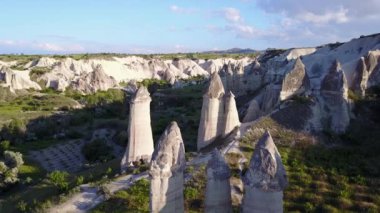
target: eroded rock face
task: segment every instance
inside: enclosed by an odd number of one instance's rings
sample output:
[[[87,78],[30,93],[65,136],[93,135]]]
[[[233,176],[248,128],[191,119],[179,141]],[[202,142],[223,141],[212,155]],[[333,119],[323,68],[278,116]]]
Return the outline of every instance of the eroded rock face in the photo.
[[[150,111],[150,104],[151,100],[150,95],[146,87],[141,86],[136,92],[130,103],[130,111],[128,127],[128,143],[126,151],[121,163],[122,170],[124,170],[134,162],[139,160],[150,161],[153,150],[153,139],[151,126]]]
[[[190,76],[196,76],[198,75],[207,76],[210,74],[202,68],[195,62],[193,60],[187,59],[180,59],[178,60],[173,60],[173,64],[180,70],[183,70],[184,73]]]
[[[262,114],[260,107],[257,101],[258,100],[253,99],[249,104],[247,111],[243,120],[243,122],[248,122],[253,121],[260,117]]]
[[[116,86],[117,84],[116,80],[112,77],[108,76],[104,71],[101,65],[99,65],[95,67],[93,72],[87,73],[85,74],[81,77],[77,79],[77,81],[72,84],[72,88],[76,90],[81,91],[87,94],[88,93],[93,93],[99,90],[103,91],[107,90]]]
[[[271,112],[279,103],[280,85],[276,85],[276,84],[271,83],[265,87],[249,104],[249,106],[246,114],[243,120],[244,122],[248,122],[253,121],[263,115],[265,115]]]
[[[369,77],[367,85],[368,88],[372,86],[376,86],[380,85],[380,50],[379,50],[375,52],[369,52],[369,54],[365,57],[365,61]]]
[[[365,61],[364,57],[360,58],[357,65],[356,72],[354,78],[352,87],[354,91],[358,94],[363,97],[365,96],[365,91],[367,87],[368,75],[369,75]]]
[[[269,132],[267,130],[256,145],[255,149],[250,162],[249,168],[244,177],[245,192],[242,205],[242,212],[283,212],[283,191],[288,184],[286,172],[281,160],[281,157],[277,149]]]
[[[226,135],[230,133],[236,127],[240,125],[239,117],[238,112],[236,105],[235,98],[234,94],[230,91],[225,96],[225,105],[224,103],[225,108],[224,123],[223,135]]]
[[[230,63],[224,65],[220,73],[224,86],[227,91],[231,91],[235,93],[236,94],[244,94],[245,86],[243,85],[244,71],[244,67],[242,63],[236,63],[228,62]]]
[[[218,74],[214,73],[211,78],[209,88],[203,96],[203,102],[201,115],[199,128],[198,133],[197,146],[198,150],[206,146],[212,142],[216,137],[222,134],[224,126],[223,120],[224,118],[224,104],[223,97],[225,92],[224,87]]]
[[[205,200],[205,213],[228,213],[232,212],[231,189],[229,179],[231,174],[230,170],[223,157],[219,151],[215,149],[212,154],[212,158],[208,162],[206,170],[207,174],[207,180]]]
[[[1,65],[0,70],[0,86],[5,87],[9,87],[11,92],[15,92],[16,90],[29,89],[41,90],[41,87],[35,82],[30,80],[29,74],[28,73],[30,72],[24,71],[14,71],[7,67]]]
[[[324,123],[329,126],[331,130],[337,133],[341,133],[344,132],[349,124],[350,119],[349,115],[348,98],[348,90],[347,81],[344,73],[338,61],[335,61],[331,66],[329,71],[322,81],[321,86],[321,95],[324,101],[324,105],[327,109],[325,113],[327,115],[322,119],[325,119]]]
[[[309,88],[310,82],[305,70],[305,67],[300,58],[297,58],[294,64],[292,69],[287,73],[286,73],[282,82],[282,86],[280,94],[280,100],[285,100],[291,97],[291,96],[299,94],[304,92],[308,90]]]
[[[166,129],[165,131],[158,141],[157,146],[153,154],[149,174],[151,179],[150,194],[150,211],[154,213],[165,212],[171,213],[180,212],[184,212],[184,207],[183,186],[184,182],[183,178],[183,174],[185,167],[185,150],[180,130],[176,122],[172,122]]]

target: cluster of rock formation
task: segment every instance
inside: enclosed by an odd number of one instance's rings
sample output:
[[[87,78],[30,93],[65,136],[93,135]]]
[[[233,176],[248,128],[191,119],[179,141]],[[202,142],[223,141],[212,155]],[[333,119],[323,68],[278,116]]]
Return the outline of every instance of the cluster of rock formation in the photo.
[[[154,152],[149,173],[151,181],[150,190],[150,212],[184,212],[183,184],[184,184],[185,152],[180,130],[174,121],[167,128],[161,137]],[[288,183],[285,169],[281,161],[280,155],[269,133],[270,132],[266,132],[259,141],[256,146],[247,172],[244,177],[245,191],[241,208],[242,212],[283,212],[283,191]],[[212,213],[232,213],[232,207],[230,179],[231,173],[229,168],[220,152],[216,149],[211,153],[211,157],[207,164],[206,171],[207,181],[205,195],[205,212]]]
[[[71,88],[78,91],[81,91],[86,94],[93,93],[94,93],[99,90],[104,91],[108,90],[109,88],[113,88],[117,86],[118,85],[116,80],[112,77],[107,75],[104,71],[103,66],[99,65],[93,69],[95,70],[93,72],[87,73],[82,74],[77,80],[71,83]],[[60,85],[63,85],[58,82],[56,90],[57,89],[58,90]],[[53,83],[52,81],[50,85]]]
[[[172,122],[163,133],[153,152],[153,141],[150,120],[150,93],[142,86],[137,89],[130,102],[130,112],[128,134],[128,145],[121,163],[122,171],[133,164],[133,162],[143,160],[150,163],[150,212],[184,212],[184,170],[186,165],[184,144],[182,139],[181,132],[176,122]],[[242,212],[277,212],[282,211],[282,192],[287,184],[286,174],[279,153],[270,135],[267,131],[257,144],[251,160],[250,166],[244,178],[245,186],[245,194],[243,198]],[[218,74],[214,73],[204,97],[204,103],[202,113],[200,131],[204,129],[203,136],[208,136],[208,141],[204,140],[202,146],[208,145],[212,139],[220,135],[226,135],[238,126],[239,122],[234,96],[231,91],[225,95],[223,85]],[[232,212],[231,189],[229,180],[231,173],[229,168],[220,152],[215,149],[206,167],[207,180],[205,206],[205,212]]]
[[[199,126],[197,142],[197,146],[198,150],[199,150],[213,142],[217,137],[229,134],[235,127],[240,125],[238,114],[235,101],[234,96],[230,90],[225,96],[225,90],[219,75],[216,72],[212,75],[209,86],[206,92],[203,96],[203,101],[200,122]]]
[[[297,58],[294,62],[289,64],[287,67],[289,67],[283,76],[274,75],[272,80],[268,83],[254,99],[250,101],[247,111],[243,120],[243,122],[249,122],[254,120],[273,111],[273,110],[280,102],[288,99],[296,95],[304,94],[308,94],[310,89],[310,81],[305,69],[305,67],[300,58]]]
[[[47,71],[40,76],[35,80],[39,82],[44,82],[46,87],[49,87],[59,91],[65,91],[68,87],[86,94],[99,90],[105,90],[117,86],[120,82],[139,81],[146,79],[156,79],[165,80],[172,84],[183,79],[187,79],[196,76],[203,76],[207,77],[214,72],[219,72],[227,62],[233,65],[238,64],[244,67],[248,66],[252,60],[247,58],[237,60],[228,58],[205,60],[177,59],[169,60],[164,60],[156,58],[149,59],[145,59],[141,57],[130,56],[128,57],[108,57],[103,59],[97,58],[76,60],[70,57],[59,59],[47,57],[43,57],[30,62],[25,65],[19,67],[25,70],[20,72],[12,70],[19,77],[25,78],[25,80],[37,83],[30,79],[29,72],[35,68],[46,68]],[[5,62],[0,61],[0,65],[9,68],[17,65],[17,61]],[[27,89],[31,87],[27,83],[14,89]],[[34,89],[41,89],[39,86]]]
[[[150,95],[146,87],[141,86],[136,92],[133,96],[130,102],[130,110],[128,126],[128,144],[124,156],[122,160],[121,165],[122,170],[124,170],[132,164],[133,162],[142,160],[145,161],[150,161],[154,149],[150,113],[150,104],[151,100]]]

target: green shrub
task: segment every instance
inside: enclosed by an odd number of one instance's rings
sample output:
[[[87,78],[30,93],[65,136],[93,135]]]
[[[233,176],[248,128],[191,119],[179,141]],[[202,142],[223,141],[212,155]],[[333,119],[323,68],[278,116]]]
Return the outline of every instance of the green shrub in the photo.
[[[200,193],[196,188],[190,187],[186,187],[184,190],[184,195],[185,199],[195,199],[199,197],[199,193]]]
[[[83,137],[83,133],[77,130],[72,129],[70,130],[66,133],[66,136],[71,139],[78,139]]]
[[[0,153],[2,153],[10,148],[10,141],[6,140],[2,141],[0,143]]]
[[[4,161],[0,161],[0,190],[6,189],[8,188],[19,181],[18,175],[20,166],[24,163],[22,158],[22,154],[18,152],[8,151],[4,151],[3,155],[4,157]]]
[[[77,186],[82,185],[84,181],[84,177],[82,176],[78,176],[76,179],[76,184]]]
[[[48,174],[48,176],[47,176],[50,183],[56,187],[61,191],[67,191],[69,187],[69,184],[68,179],[69,175],[68,173],[63,171],[57,171],[59,170],[55,171],[54,171]]]
[[[106,202],[102,203],[95,208],[92,212],[117,212],[133,212],[149,212],[149,190],[150,182],[145,179],[140,179],[134,183],[131,187],[126,190],[122,190],[117,192],[112,196]]]
[[[24,122],[22,120],[18,119],[12,119],[12,121],[8,124],[3,126],[3,127],[1,130],[1,135],[3,139],[11,141],[13,143],[20,143],[24,138],[26,130],[26,126]]]
[[[9,167],[12,168],[18,168],[22,165],[24,164],[23,157],[22,159],[22,154],[18,152],[9,151],[5,151],[3,155],[4,155],[5,164]]]
[[[21,212],[26,212],[27,210],[28,205],[27,204],[25,201],[22,200],[17,203],[16,208]]]
[[[31,77],[34,76],[38,77],[43,75],[43,74],[47,73],[51,71],[51,68],[45,67],[33,67],[30,72],[29,74]]]
[[[82,152],[87,160],[92,163],[99,162],[106,162],[114,158],[113,153],[112,155],[113,148],[110,146],[106,144],[106,142],[99,139],[97,139],[93,141],[84,145],[82,149]]]
[[[124,130],[122,131],[121,131],[117,134],[116,139],[116,143],[121,146],[124,147],[127,145],[128,139],[128,132]]]

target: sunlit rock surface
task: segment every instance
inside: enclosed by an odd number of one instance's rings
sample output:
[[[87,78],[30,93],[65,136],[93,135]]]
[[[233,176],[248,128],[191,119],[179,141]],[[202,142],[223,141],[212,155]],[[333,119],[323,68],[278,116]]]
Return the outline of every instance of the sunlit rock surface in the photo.
[[[277,149],[269,132],[267,131],[257,143],[250,162],[249,168],[244,177],[245,192],[242,204],[242,212],[244,213],[283,212],[283,191],[288,184],[287,179],[286,172],[281,160],[281,157]]]
[[[293,67],[290,71],[286,73],[283,79],[282,84],[280,95],[280,100],[285,100],[289,98],[294,95],[300,94],[308,90],[309,88],[309,79],[305,70],[305,67],[300,58],[297,58],[295,62],[294,63]]]
[[[223,85],[219,76],[217,73],[214,73],[211,78],[209,87],[206,92],[203,96],[203,102],[200,121],[198,133],[197,146],[198,150],[206,146],[212,142],[216,137],[222,134],[224,126],[223,120],[224,118],[224,102],[223,98],[225,91]]]
[[[224,124],[223,135],[226,135],[230,133],[234,128],[240,125],[239,117],[238,112],[236,105],[235,98],[234,94],[232,92],[228,92],[225,96],[225,100],[224,107],[225,105],[224,120]]]
[[[125,154],[122,160],[121,165],[122,170],[129,166],[132,162],[142,160],[149,162],[154,149],[152,131],[151,127],[150,108],[150,104],[151,100],[150,95],[147,89],[142,85],[136,92],[130,103],[130,111],[128,127],[128,143]]]
[[[169,213],[184,212],[184,206],[183,187],[184,181],[183,174],[185,167],[185,150],[180,130],[176,122],[172,122],[166,129],[162,136],[160,138],[154,151],[149,172],[151,180],[150,193],[150,211],[154,213]]]

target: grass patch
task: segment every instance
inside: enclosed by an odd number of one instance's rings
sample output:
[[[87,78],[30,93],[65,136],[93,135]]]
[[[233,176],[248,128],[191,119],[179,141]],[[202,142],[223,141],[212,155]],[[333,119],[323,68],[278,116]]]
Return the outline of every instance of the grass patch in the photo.
[[[140,179],[133,184],[130,188],[116,192],[110,199],[102,203],[92,210],[91,212],[95,213],[116,212],[149,212],[149,200],[150,182],[145,179]]]
[[[12,192],[0,196],[0,212],[18,212],[17,208],[17,204],[24,202],[27,206],[29,212],[41,211],[45,207],[49,207],[52,203],[56,203],[65,198],[69,194],[73,192],[69,191],[74,189],[78,182],[78,177],[83,178],[82,183],[86,183],[91,182],[102,180],[106,177],[111,177],[119,171],[120,171],[120,159],[115,159],[110,161],[93,167],[84,171],[79,172],[74,174],[71,174],[67,177],[68,181],[68,191],[60,192],[57,187],[56,187],[44,180],[39,182],[39,183],[23,189],[16,192]],[[34,171],[38,168],[25,167],[23,168],[24,172],[29,172]],[[41,170],[39,174],[40,175],[44,174]],[[33,173],[36,175],[39,173]],[[27,173],[21,174],[26,175]]]

